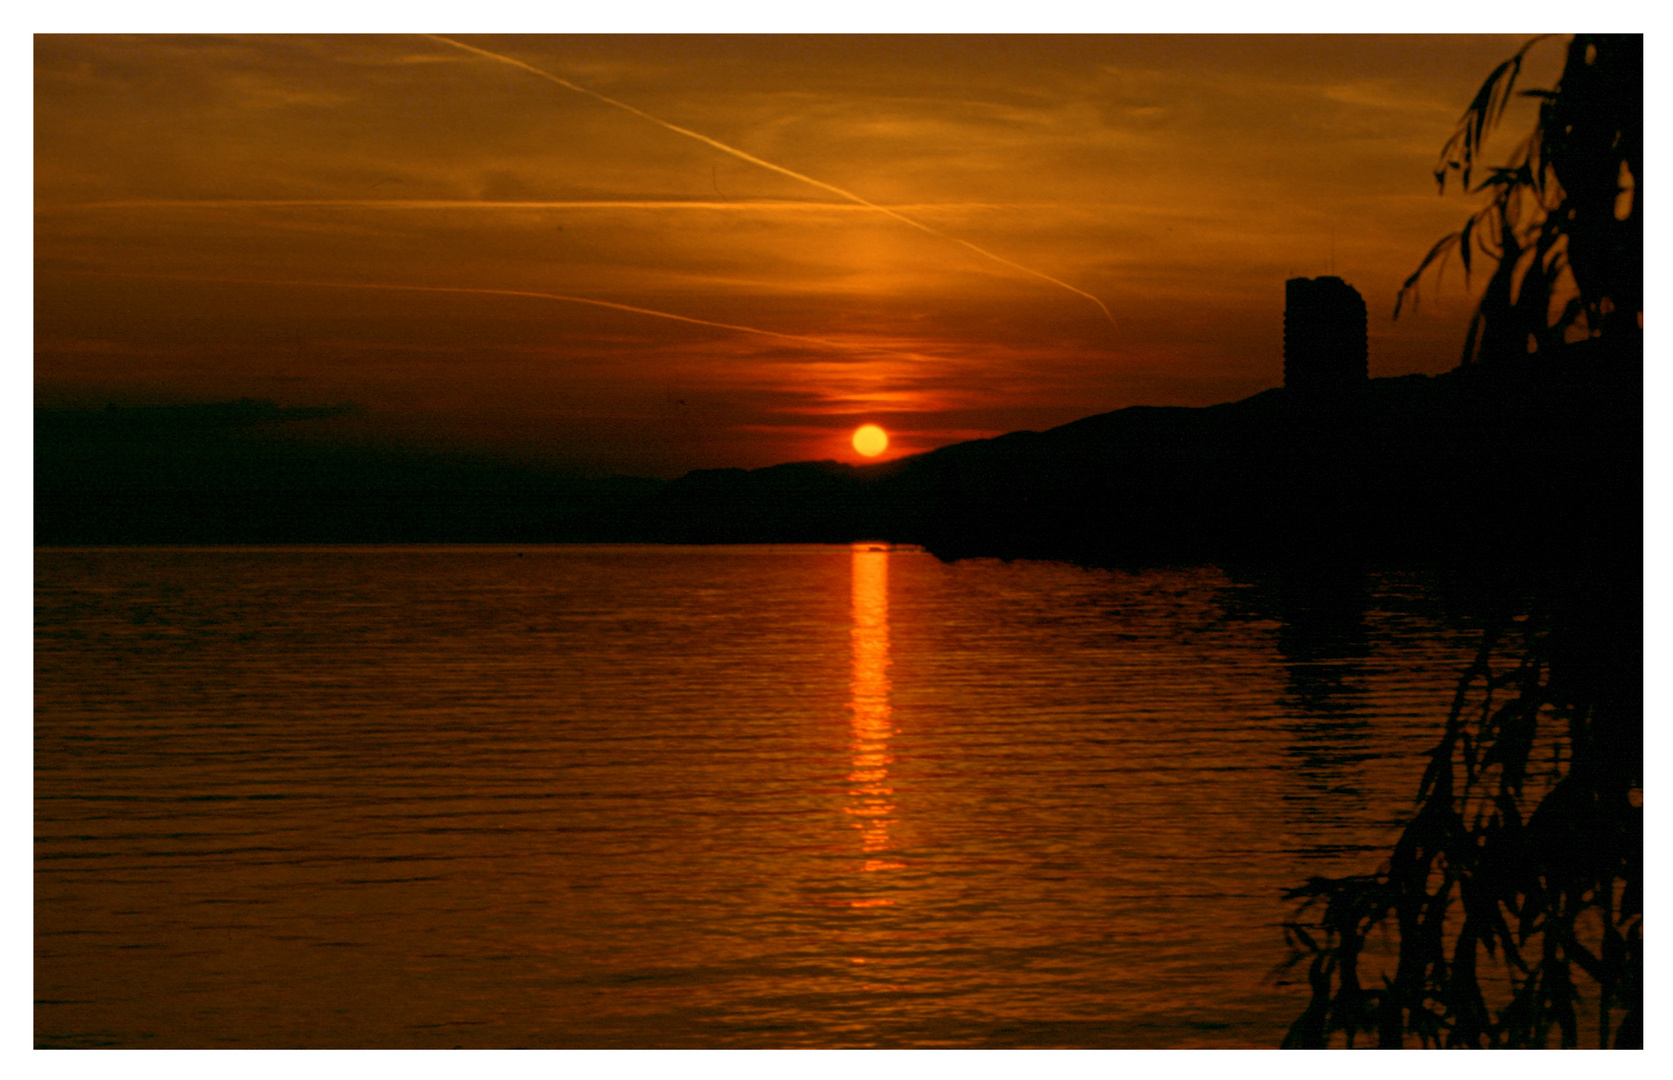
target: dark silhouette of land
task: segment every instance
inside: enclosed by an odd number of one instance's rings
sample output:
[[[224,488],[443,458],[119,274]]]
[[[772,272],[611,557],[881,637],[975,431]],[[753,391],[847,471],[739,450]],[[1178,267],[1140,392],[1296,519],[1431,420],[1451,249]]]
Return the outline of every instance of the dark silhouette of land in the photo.
[[[1127,408],[1039,433],[1020,432],[871,466],[805,462],[766,469],[697,471],[666,486],[654,501],[659,538],[687,542],[879,539],[920,543],[942,557],[1062,558],[1086,563],[1358,560],[1432,563],[1499,552],[1507,559],[1608,536],[1636,541],[1640,470],[1623,465],[1639,461],[1640,373],[1636,360],[1582,344],[1560,360],[1465,368],[1442,376],[1370,380],[1359,393],[1320,395],[1277,389],[1231,404],[1202,408]],[[1571,526],[1528,537],[1514,508],[1545,507]]]
[[[723,543],[884,541],[921,544],[941,557],[1056,558],[1097,565],[1212,561],[1444,563],[1466,552],[1476,564],[1607,542],[1625,557],[1636,558],[1641,507],[1641,365],[1638,356],[1587,342],[1511,364],[1475,364],[1441,375],[1367,380],[1340,392],[1276,389],[1212,408],[1131,407],[1040,432],[1022,431],[871,465],[805,461],[758,469],[697,470],[671,482],[640,478],[576,479],[531,465],[322,445],[290,434],[321,413],[258,402],[164,408],[36,411],[36,542],[40,544],[380,542],[605,542]],[[1542,507],[1544,521],[1570,523],[1526,535],[1526,507]]]
[[[35,416],[35,542],[40,545],[614,541],[638,537],[622,517],[664,485],[647,478],[578,479],[532,464],[330,443],[310,429],[347,408],[286,408],[261,400],[195,405],[91,409],[37,409]]]

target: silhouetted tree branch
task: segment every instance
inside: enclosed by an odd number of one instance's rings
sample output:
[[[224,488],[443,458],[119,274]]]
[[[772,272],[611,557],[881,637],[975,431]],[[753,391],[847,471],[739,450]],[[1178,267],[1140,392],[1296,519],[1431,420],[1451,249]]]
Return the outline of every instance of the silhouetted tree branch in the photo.
[[[1640,505],[1634,485],[1580,507],[1520,506],[1504,510],[1525,534],[1555,535],[1524,581],[1523,597],[1491,619],[1477,658],[1460,682],[1444,731],[1420,783],[1416,807],[1387,860],[1374,874],[1312,879],[1286,895],[1303,903],[1286,930],[1292,966],[1307,960],[1312,1000],[1284,1039],[1285,1047],[1319,1047],[1373,1037],[1377,1046],[1510,1047],[1576,1046],[1589,1026],[1599,1047],[1642,1047],[1642,763]],[[1456,253],[1469,272],[1473,255],[1486,255],[1495,266],[1465,339],[1464,362],[1506,363],[1533,354],[1609,374],[1634,373],[1620,401],[1625,424],[1638,397],[1642,348],[1642,39],[1636,36],[1575,35],[1557,88],[1523,92],[1541,99],[1538,123],[1505,164],[1483,169],[1480,148],[1511,96],[1530,43],[1490,74],[1444,148],[1435,175],[1443,189],[1449,175],[1488,198],[1482,209],[1432,248],[1401,291],[1396,315],[1428,269]],[[1623,472],[1642,466],[1628,437],[1617,456]],[[1393,955],[1370,957],[1383,930],[1393,939]],[[1482,567],[1507,553],[1480,552]]]
[[[1395,318],[1409,300],[1415,308],[1422,276],[1456,254],[1469,275],[1477,255],[1487,257],[1494,267],[1466,338],[1463,362],[1505,359],[1560,347],[1565,342],[1589,337],[1634,335],[1642,328],[1642,38],[1635,35],[1575,35],[1558,87],[1520,92],[1541,101],[1536,125],[1501,165],[1492,166],[1473,188],[1471,178],[1482,171],[1482,144],[1504,113],[1528,50],[1545,38],[1534,38],[1489,76],[1443,148],[1434,174],[1441,191],[1454,175],[1465,189],[1488,197],[1460,230],[1438,240],[1403,286],[1396,301]]]

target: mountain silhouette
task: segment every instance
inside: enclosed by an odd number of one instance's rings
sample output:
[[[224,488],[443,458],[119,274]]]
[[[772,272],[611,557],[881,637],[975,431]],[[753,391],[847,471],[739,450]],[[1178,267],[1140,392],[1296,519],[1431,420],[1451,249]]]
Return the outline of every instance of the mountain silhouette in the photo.
[[[1641,412],[1641,368],[1637,360],[1591,342],[1572,346],[1558,357],[1509,365],[1471,365],[1444,375],[1374,379],[1338,396],[1273,389],[1234,403],[1202,408],[1135,406],[1039,432],[1016,432],[873,465],[807,462],[763,468],[695,471],[665,486],[651,501],[645,522],[658,540],[692,543],[880,540],[922,544],[941,557],[1058,558],[1087,563],[1362,560],[1434,563],[1498,550],[1522,559],[1547,548],[1636,533],[1642,470],[1623,470],[1622,462],[1636,462]],[[1561,536],[1509,536],[1521,519],[1508,508],[1542,505],[1576,523]]]
[[[1055,558],[1097,564],[1256,560],[1434,562],[1499,550],[1522,557],[1545,544],[1637,536],[1641,479],[1640,455],[1641,363],[1588,341],[1550,358],[1463,367],[1444,375],[1372,379],[1340,394],[1275,389],[1211,408],[1133,406],[1040,432],[1020,431],[875,464],[797,462],[756,469],[699,469],[670,482],[644,478],[577,479],[529,464],[317,444],[286,432],[331,410],[284,409],[265,402],[101,410],[36,410],[36,543],[561,542],[763,543],[880,541],[920,544],[941,557]],[[1510,535],[1524,518],[1507,509],[1538,504],[1575,523],[1560,535]]]

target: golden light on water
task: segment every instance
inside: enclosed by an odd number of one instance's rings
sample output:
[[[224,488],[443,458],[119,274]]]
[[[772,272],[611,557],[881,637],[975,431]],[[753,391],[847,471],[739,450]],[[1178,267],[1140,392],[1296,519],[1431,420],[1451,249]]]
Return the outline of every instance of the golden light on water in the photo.
[[[887,771],[892,758],[888,744],[893,733],[889,695],[888,551],[857,543],[852,550],[852,664],[851,699],[853,760],[847,809],[860,833],[864,872],[895,869],[903,864],[883,857],[890,847],[889,827],[894,809]]]
[[[1223,617],[1230,576],[1211,566],[1114,574],[1046,562],[942,561],[879,542],[840,548],[530,548],[522,560],[496,550],[362,549],[273,551],[255,563],[234,549],[118,549],[102,562],[58,548],[40,556],[37,974],[37,1039],[45,1045],[501,1045],[1256,1046],[1276,1043],[1305,1006],[1306,983],[1274,988],[1285,888],[1337,866],[1352,871],[1388,831],[1383,808],[1410,799],[1409,747],[1433,736],[1434,714],[1411,703],[1449,700],[1476,647],[1440,618],[1399,619],[1373,653],[1319,667],[1273,647],[1271,621]],[[141,634],[95,650],[112,609],[102,595],[144,602],[175,623],[209,612],[218,620],[197,651],[219,676],[183,663],[177,641]],[[254,651],[241,644],[292,614],[298,580],[348,601],[309,608],[317,634]],[[1344,612],[1280,621],[1312,641],[1337,641]],[[343,877],[369,854],[434,867],[425,871]],[[346,711],[365,718],[371,754],[340,753]],[[153,800],[155,820],[112,812],[109,791]],[[334,799],[247,800],[313,784],[336,790]],[[186,787],[223,801],[182,799],[181,762],[214,762]],[[849,687],[842,687],[843,569],[848,568]],[[369,816],[341,808],[386,804],[394,783],[406,808]],[[1413,588],[1405,578],[1370,578],[1371,597]],[[181,750],[166,761],[149,752],[159,730]],[[413,941],[430,940],[421,979],[412,977]],[[439,573],[462,600],[434,605]],[[283,683],[283,707],[250,709]],[[247,854],[226,853],[230,833],[249,836]],[[112,752],[88,758],[87,738],[109,739]],[[273,754],[279,744],[323,748],[319,753]],[[99,706],[120,697],[133,724]],[[242,905],[233,924],[216,902]]]
[[[855,431],[852,441],[854,449],[863,456],[875,457],[887,449],[889,441],[887,433],[879,426],[872,424],[862,426]]]

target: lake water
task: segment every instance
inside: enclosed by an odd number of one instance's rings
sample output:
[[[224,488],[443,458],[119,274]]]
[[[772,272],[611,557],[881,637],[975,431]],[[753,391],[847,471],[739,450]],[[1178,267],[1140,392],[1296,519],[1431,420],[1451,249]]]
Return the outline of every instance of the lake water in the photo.
[[[1205,567],[1122,573],[1046,563],[963,561],[861,547],[641,547],[39,550],[36,554],[35,1027],[37,1046],[238,1047],[1274,1047],[1305,1001],[1304,971],[1282,982],[1284,889],[1314,874],[1373,869],[1396,831],[1476,636],[1447,617],[1421,574],[1379,573],[1306,592]]]

